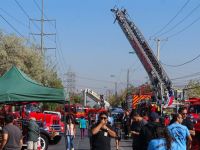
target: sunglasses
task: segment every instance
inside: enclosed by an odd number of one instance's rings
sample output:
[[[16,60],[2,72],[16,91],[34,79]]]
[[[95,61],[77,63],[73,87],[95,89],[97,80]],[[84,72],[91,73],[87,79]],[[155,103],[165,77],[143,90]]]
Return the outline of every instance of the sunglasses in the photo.
[[[102,119],[106,120],[108,118],[106,117],[99,117]]]

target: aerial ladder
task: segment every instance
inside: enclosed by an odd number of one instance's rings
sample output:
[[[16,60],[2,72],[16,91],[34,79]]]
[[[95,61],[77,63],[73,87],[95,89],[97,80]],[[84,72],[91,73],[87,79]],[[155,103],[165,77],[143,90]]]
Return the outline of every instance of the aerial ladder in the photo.
[[[93,90],[87,88],[83,90],[84,96],[84,106],[86,106],[87,96],[93,100],[100,105],[106,108],[110,107],[109,101],[108,103],[107,101],[102,98],[104,97],[100,95],[93,91]]]
[[[119,25],[123,31],[126,37],[137,55],[139,59],[143,65],[148,75],[150,80],[153,87],[154,95],[157,101],[158,100],[162,100],[167,104],[172,103],[171,100],[172,102],[174,96],[173,95],[172,83],[170,79],[160,63],[154,54],[144,37],[138,28],[133,22],[128,19],[129,18],[126,10],[124,9],[117,9],[115,8],[110,10],[115,14],[116,19],[115,22],[117,20]]]

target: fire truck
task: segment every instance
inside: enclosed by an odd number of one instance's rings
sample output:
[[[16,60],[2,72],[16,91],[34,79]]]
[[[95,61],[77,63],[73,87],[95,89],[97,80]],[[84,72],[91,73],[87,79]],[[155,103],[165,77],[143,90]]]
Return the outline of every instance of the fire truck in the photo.
[[[63,126],[59,116],[54,114],[47,114],[40,112],[40,111],[36,106],[35,108],[35,103],[31,103],[29,104],[23,105],[21,109],[21,112],[17,111],[12,111],[12,107],[15,107],[11,105],[5,105],[5,107],[2,107],[1,113],[0,114],[1,120],[0,124],[4,126],[4,122],[3,122],[5,114],[8,113],[13,115],[15,119],[14,124],[20,128],[21,129],[24,136],[23,143],[24,143],[23,148],[26,148],[26,144],[27,126],[29,119],[29,118],[33,117],[36,118],[36,122],[37,122],[40,128],[40,136],[41,150],[47,150],[49,144],[57,144],[61,139],[64,132],[64,124]]]
[[[124,33],[130,44],[135,51],[139,59],[143,65],[148,75],[150,80],[153,87],[154,95],[157,101],[162,100],[165,102],[166,106],[170,106],[173,102],[174,96],[174,89],[172,89],[172,83],[162,66],[156,57],[142,34],[134,22],[133,22],[129,19],[127,11],[124,9],[117,9],[115,8],[110,10],[114,13],[119,25]],[[198,141],[195,143],[197,144],[195,149],[199,149],[200,146],[198,144],[200,140],[200,137],[199,130],[200,132],[199,114],[200,99],[196,100],[190,100],[190,109],[197,112],[193,113],[190,113],[196,118],[198,118],[198,122],[195,125],[195,129],[197,132],[196,136],[194,137],[194,141]]]
[[[172,83],[170,79],[160,63],[156,57],[142,34],[138,28],[135,24],[135,23],[130,20],[129,19],[127,12],[125,9],[111,9],[111,10],[115,15],[116,20],[117,20],[119,25],[124,33],[130,44],[137,55],[139,59],[143,65],[148,75],[151,82],[156,100],[163,100],[167,105],[171,105],[172,102],[174,98],[173,94]]]
[[[200,98],[191,98],[187,100],[185,100],[186,105],[188,109],[189,114],[193,116],[193,119],[195,131],[196,132],[195,134],[195,138],[193,140],[193,149],[195,150],[199,150],[200,146],[200,142],[199,144],[200,138]]]
[[[84,105],[86,108],[86,104],[87,98],[88,97],[94,101],[99,105],[99,107],[107,109],[109,109],[110,105],[109,102],[104,99],[103,95],[101,95],[97,93],[91,89],[85,88],[87,89],[85,89],[82,91],[84,96]]]
[[[79,119],[83,116],[86,117],[86,116],[83,105],[76,103],[78,104],[69,104],[71,105],[67,104],[65,105],[66,115],[72,115],[77,123],[78,123]]]

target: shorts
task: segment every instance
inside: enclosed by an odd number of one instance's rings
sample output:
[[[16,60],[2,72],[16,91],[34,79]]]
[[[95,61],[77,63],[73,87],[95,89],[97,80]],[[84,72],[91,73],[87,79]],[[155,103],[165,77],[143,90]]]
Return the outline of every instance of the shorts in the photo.
[[[118,136],[114,138],[119,141],[122,139],[120,138],[122,137]]]
[[[38,145],[37,142],[29,141],[27,143],[27,150],[37,150],[38,149]]]

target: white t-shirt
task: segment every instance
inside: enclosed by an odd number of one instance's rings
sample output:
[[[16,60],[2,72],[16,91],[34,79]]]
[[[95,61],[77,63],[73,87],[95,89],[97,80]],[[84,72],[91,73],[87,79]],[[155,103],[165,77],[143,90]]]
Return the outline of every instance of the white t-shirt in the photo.
[[[66,136],[67,135],[74,135],[74,126],[75,128],[74,124],[67,124]]]

